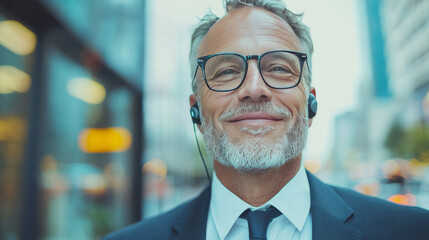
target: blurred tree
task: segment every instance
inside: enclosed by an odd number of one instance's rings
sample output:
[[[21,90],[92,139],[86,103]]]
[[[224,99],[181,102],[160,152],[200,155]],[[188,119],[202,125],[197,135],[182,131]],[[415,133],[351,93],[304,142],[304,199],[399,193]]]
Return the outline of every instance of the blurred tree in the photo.
[[[398,120],[395,120],[390,129],[386,137],[385,143],[385,147],[387,148],[389,152],[392,157],[399,157],[403,155],[404,154],[402,148],[402,143],[405,136],[405,131],[403,127]]]
[[[114,227],[112,221],[114,215],[111,208],[104,206],[97,206],[90,208],[88,212],[89,219],[93,226],[94,236],[95,234],[95,239],[99,239],[104,236],[113,231]]]
[[[393,157],[398,157],[408,159],[415,158],[422,162],[429,162],[429,125],[425,123],[419,123],[408,128],[404,128],[399,122],[400,121],[395,121],[386,137],[385,146],[388,150],[392,158]]]

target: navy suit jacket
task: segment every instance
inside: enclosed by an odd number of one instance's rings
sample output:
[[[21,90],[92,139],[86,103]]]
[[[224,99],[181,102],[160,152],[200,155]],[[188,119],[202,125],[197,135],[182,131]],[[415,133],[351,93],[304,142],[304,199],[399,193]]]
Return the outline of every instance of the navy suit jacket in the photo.
[[[376,240],[385,239],[393,240],[398,239],[429,240],[429,212],[420,208],[397,205],[377,198],[363,195],[352,190],[335,187],[323,183],[307,171],[310,187],[311,197],[312,235],[314,240],[325,240],[372,239]],[[139,222],[107,236],[104,240],[117,240],[121,239],[140,240],[156,240],[160,239],[189,240],[197,239],[205,240],[208,213],[210,198],[210,188],[206,188],[199,196],[177,207],[170,211],[150,219]]]

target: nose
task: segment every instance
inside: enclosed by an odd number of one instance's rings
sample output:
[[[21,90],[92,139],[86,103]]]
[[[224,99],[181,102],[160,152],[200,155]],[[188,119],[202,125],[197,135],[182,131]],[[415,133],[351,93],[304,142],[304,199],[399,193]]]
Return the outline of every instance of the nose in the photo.
[[[248,63],[248,67],[246,76],[242,85],[238,90],[238,96],[240,101],[270,101],[272,96],[271,91],[268,86],[264,82],[260,73],[257,65],[257,61],[251,59]]]

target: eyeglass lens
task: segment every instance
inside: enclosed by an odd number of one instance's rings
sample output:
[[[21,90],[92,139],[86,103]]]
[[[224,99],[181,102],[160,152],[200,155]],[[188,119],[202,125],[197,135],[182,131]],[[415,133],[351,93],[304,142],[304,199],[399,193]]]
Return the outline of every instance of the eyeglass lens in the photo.
[[[259,64],[259,70],[266,84],[275,88],[287,88],[295,86],[299,82],[301,67],[300,59],[294,53],[278,51],[276,52],[270,52],[262,55]],[[205,67],[205,75],[206,81],[210,88],[217,90],[228,90],[237,88],[245,78],[247,67],[247,63],[245,58],[239,55],[229,54],[218,54],[206,60]]]

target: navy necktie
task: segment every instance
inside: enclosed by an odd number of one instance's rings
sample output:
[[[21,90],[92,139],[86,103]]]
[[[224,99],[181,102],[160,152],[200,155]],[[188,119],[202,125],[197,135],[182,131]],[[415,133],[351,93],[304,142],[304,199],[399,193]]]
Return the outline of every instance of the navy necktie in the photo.
[[[271,206],[265,211],[260,210],[252,211],[249,209],[244,212],[240,217],[243,218],[247,218],[249,229],[249,239],[252,240],[266,240],[267,238],[267,232],[268,226],[274,218],[275,218],[282,214],[275,207]]]

